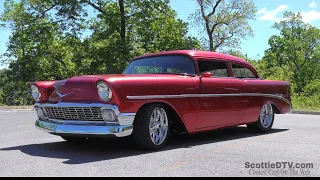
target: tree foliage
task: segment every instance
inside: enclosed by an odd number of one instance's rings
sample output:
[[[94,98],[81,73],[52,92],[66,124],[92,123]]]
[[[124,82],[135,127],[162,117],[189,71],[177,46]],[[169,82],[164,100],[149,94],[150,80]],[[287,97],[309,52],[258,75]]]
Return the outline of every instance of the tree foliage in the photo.
[[[241,39],[248,37],[253,36],[253,32],[249,24],[249,20],[255,19],[256,7],[252,0],[195,0],[198,5],[198,8],[195,13],[191,14],[190,18],[193,23],[195,27],[200,27],[200,35],[203,36],[203,46],[212,51],[222,50],[225,48],[234,48],[238,47]]]
[[[41,0],[5,0],[5,12],[0,17],[1,22],[11,29],[7,50],[2,57],[2,63],[9,63],[9,68],[1,73],[0,83],[3,94],[1,101],[5,104],[14,105],[30,104],[32,101],[29,94],[29,82],[41,80],[55,80],[62,79],[77,75],[94,74],[121,73],[131,58],[152,52],[180,49],[201,49],[200,42],[195,38],[187,35],[188,31],[188,24],[177,18],[176,12],[170,8],[168,0],[152,0],[148,1],[132,0]]]
[[[304,92],[304,88],[309,84],[320,78],[320,30],[317,28],[303,22],[302,19],[301,14],[297,14],[290,12],[286,12],[284,15],[284,20],[274,25],[274,27],[280,31],[280,35],[275,35],[270,38],[269,41],[270,48],[266,51],[262,61],[266,69],[271,69],[271,71],[265,72],[264,77],[271,77],[277,74],[275,79],[283,79],[292,82],[294,87],[293,92],[300,94]],[[278,76],[282,74],[282,78]]]
[[[273,27],[280,31],[280,35],[274,35],[270,37],[268,42],[270,47],[266,50],[262,60],[252,60],[245,55],[238,51],[230,50],[226,53],[239,57],[248,61],[256,68],[261,78],[265,79],[286,81],[291,83],[292,101],[294,109],[311,110],[320,110],[320,40],[320,29],[313,26],[302,21],[301,13],[285,12],[282,22],[276,23]]]
[[[300,13],[285,12],[282,22],[275,23],[274,27],[280,31],[280,35],[273,35],[269,40],[269,44],[270,48],[266,50],[262,59],[253,63],[259,73],[260,77],[264,79],[279,80],[283,80],[291,83],[292,101],[294,109],[313,110],[320,110],[320,29],[313,26],[302,21],[302,18]]]

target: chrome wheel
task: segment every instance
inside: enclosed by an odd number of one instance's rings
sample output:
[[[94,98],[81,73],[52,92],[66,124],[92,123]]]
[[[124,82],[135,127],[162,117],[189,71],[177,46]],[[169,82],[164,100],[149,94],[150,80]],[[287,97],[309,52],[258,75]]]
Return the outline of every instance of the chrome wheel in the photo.
[[[265,104],[262,108],[260,112],[260,119],[261,123],[264,128],[269,128],[273,121],[273,109],[271,104],[269,103],[267,104]]]
[[[161,145],[165,140],[167,136],[168,130],[168,120],[167,115],[164,109],[162,108],[156,108],[152,113],[151,117],[150,118],[149,128],[149,132],[152,142],[156,145]]]

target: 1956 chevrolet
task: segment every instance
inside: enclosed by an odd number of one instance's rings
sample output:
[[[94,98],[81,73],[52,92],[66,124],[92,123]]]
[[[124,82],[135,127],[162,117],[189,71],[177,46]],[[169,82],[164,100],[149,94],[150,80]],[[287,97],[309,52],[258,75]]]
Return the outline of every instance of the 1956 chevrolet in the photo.
[[[191,134],[228,127],[246,124],[249,130],[264,133],[271,130],[274,120],[274,114],[282,114],[291,112],[290,86],[289,82],[265,80],[260,79],[254,67],[244,60],[233,56],[212,52],[183,50],[185,51],[171,51],[151,54],[133,59],[123,74],[113,75],[95,75],[75,77],[59,81],[47,81],[35,82],[31,84],[32,95],[36,102],[35,107],[38,117],[36,127],[52,134],[57,135],[68,141],[76,141],[99,137],[123,137],[132,135],[137,145],[142,149],[154,150],[162,148],[165,144],[170,133],[178,133],[185,132]]]

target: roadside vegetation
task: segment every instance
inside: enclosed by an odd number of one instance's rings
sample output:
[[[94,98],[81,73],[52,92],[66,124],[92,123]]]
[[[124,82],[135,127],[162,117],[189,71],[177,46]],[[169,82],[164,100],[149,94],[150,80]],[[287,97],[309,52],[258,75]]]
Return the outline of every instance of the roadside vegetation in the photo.
[[[189,23],[177,18],[177,13],[169,6],[169,0],[151,0],[147,1],[133,0],[12,0],[4,0],[5,11],[0,16],[0,29],[10,29],[11,33],[6,52],[0,56],[0,63],[8,65],[6,69],[0,70],[0,105],[20,106],[33,104],[29,89],[30,82],[42,80],[59,80],[77,75],[96,74],[121,73],[127,65],[130,59],[148,53],[170,50],[184,49],[207,50],[222,52],[241,57],[254,65],[263,79],[282,80],[290,82],[294,110],[303,110],[320,111],[320,30],[316,27],[303,22],[300,13],[285,12],[282,22],[273,25],[280,33],[269,38],[270,49],[266,49],[261,59],[250,59],[238,49],[242,38],[250,38],[254,34],[248,22],[255,19],[256,9],[254,1],[242,0],[196,0],[198,7],[195,7],[195,12],[190,14]],[[196,38],[187,34],[191,25],[199,28],[199,34]]]

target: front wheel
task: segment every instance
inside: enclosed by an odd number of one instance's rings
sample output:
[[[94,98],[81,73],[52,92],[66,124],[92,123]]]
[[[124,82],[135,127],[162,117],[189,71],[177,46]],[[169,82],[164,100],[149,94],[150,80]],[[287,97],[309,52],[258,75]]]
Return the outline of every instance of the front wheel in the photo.
[[[134,127],[133,136],[136,143],[140,148],[148,150],[157,150],[162,148],[165,144],[168,138],[169,123],[166,111],[163,105],[161,104],[151,104],[144,107],[140,110],[139,111],[135,120]]]
[[[272,104],[268,103],[264,105],[261,110],[260,113],[258,120],[255,123],[251,124],[247,124],[248,129],[253,132],[264,133],[266,133],[270,131],[273,125],[274,121],[274,113],[273,109]]]

